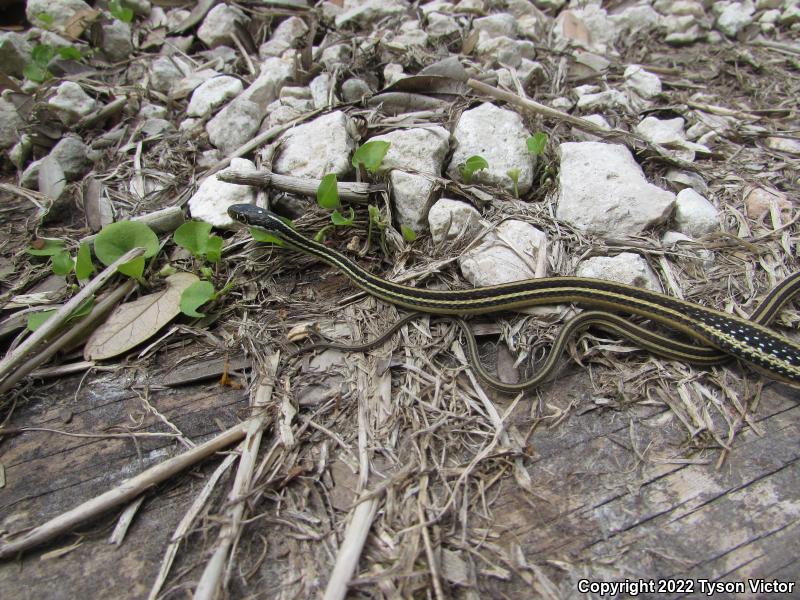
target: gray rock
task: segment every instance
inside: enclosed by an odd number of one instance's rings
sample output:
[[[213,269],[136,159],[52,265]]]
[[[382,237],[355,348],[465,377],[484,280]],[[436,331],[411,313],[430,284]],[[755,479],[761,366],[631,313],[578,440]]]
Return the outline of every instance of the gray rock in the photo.
[[[25,66],[31,59],[31,54],[32,46],[28,41],[25,36],[16,32],[4,31],[0,33],[0,71],[14,77],[22,77],[23,70]]]
[[[206,128],[210,143],[226,154],[234,150],[252,138],[258,130],[265,113],[259,104],[241,98],[237,98],[229,104],[207,123]]]
[[[282,138],[278,156],[274,163],[274,171],[278,173],[319,179],[329,173],[335,173],[341,177],[351,171],[350,155],[354,147],[354,143],[346,115],[340,111],[335,111],[298,126],[288,131]]]
[[[18,141],[20,137],[20,133],[25,124],[16,109],[15,105],[0,97],[0,151],[15,145]]]

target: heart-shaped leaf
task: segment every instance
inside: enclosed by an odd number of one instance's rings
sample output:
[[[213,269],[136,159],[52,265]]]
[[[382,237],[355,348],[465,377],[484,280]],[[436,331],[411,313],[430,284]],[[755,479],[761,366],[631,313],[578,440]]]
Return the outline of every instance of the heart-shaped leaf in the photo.
[[[337,178],[335,173],[329,173],[323,177],[317,190],[317,201],[320,206],[327,209],[337,209],[340,205],[340,201],[337,186]]]
[[[377,140],[371,141],[364,144],[357,149],[352,158],[352,163],[354,167],[359,168],[359,163],[363,163],[367,171],[374,173],[379,169],[383,159],[391,144],[386,141]]]
[[[145,248],[145,254],[119,267],[119,272],[140,279],[144,269],[145,259],[153,256],[158,252],[159,244],[156,234],[144,223],[133,221],[122,221],[115,223],[109,224],[100,231],[95,241],[95,253],[98,259],[107,266],[133,248],[140,247]]]
[[[206,315],[197,311],[198,308],[215,297],[214,285],[207,281],[197,281],[185,289],[181,296],[180,306],[181,312],[191,317],[199,318]]]

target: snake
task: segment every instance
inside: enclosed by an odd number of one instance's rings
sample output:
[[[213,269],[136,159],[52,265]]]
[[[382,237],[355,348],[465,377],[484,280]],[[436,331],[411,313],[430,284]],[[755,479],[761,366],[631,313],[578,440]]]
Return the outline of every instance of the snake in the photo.
[[[792,274],[770,291],[748,319],[661,293],[608,280],[570,276],[545,277],[457,290],[426,289],[393,282],[371,273],[340,252],[303,235],[276,213],[250,204],[233,204],[226,211],[235,221],[269,234],[269,240],[277,245],[312,256],[338,269],[356,286],[372,296],[397,306],[417,312],[455,317],[466,336],[471,365],[480,377],[492,387],[510,393],[532,388],[548,380],[558,366],[558,358],[575,332],[590,326],[597,326],[627,339],[643,349],[662,358],[703,365],[714,365],[736,357],[772,379],[800,386],[800,345],[766,326],[800,290],[800,272]],[[585,309],[567,322],[556,337],[547,356],[532,378],[518,383],[506,383],[492,377],[480,363],[476,340],[462,317],[559,303],[571,303]],[[632,322],[619,313],[647,319],[690,339],[692,344]],[[398,325],[365,347],[376,345],[397,329]]]

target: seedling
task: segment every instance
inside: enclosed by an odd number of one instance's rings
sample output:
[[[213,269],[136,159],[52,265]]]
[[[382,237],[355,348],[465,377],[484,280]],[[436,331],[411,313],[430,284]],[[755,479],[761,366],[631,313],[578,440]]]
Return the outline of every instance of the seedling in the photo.
[[[402,236],[406,242],[410,243],[416,240],[417,236],[416,232],[409,227],[405,225],[400,226]]]
[[[30,313],[28,317],[26,326],[29,331],[33,332],[46,322],[58,310],[53,309]],[[94,306],[94,297],[90,297],[72,312],[67,319],[67,323],[83,317],[89,314]]]
[[[117,19],[123,22],[128,23],[132,22],[134,15],[133,11],[130,8],[123,6],[121,0],[110,0],[108,4],[109,12]]]
[[[57,48],[47,44],[41,44],[34,46],[31,52],[31,62],[26,65],[23,70],[23,75],[28,79],[37,83],[41,83],[53,76],[48,69],[49,62],[58,54],[62,59],[69,60],[80,60],[84,57],[81,51],[76,48],[69,46]]]
[[[481,155],[474,155],[467,158],[461,169],[462,176],[464,183],[469,184],[471,181],[473,175],[478,171],[490,168],[488,163]]]
[[[130,250],[137,247],[145,247],[145,254],[119,266],[119,272],[141,281],[144,270],[145,260],[155,255],[159,249],[159,240],[150,227],[143,223],[135,221],[120,221],[105,226],[97,236],[94,246],[96,256],[106,267]]]
[[[548,136],[543,132],[539,131],[532,136],[528,137],[526,141],[528,150],[531,155],[536,156],[542,155],[548,139]]]
[[[358,169],[362,164],[367,171],[373,174],[377,172],[391,144],[386,141],[377,140],[367,142],[359,147],[352,156],[352,165]]]
[[[192,220],[184,223],[177,229],[173,235],[173,239],[176,244],[187,250],[196,258],[204,258],[212,262],[220,262],[223,239],[219,236],[211,234],[212,226],[208,223],[202,221]]]
[[[341,206],[338,190],[337,178],[335,173],[329,173],[324,176],[319,185],[317,191],[317,201],[320,206],[328,210],[333,210],[331,217],[332,223],[336,226],[351,226],[354,220],[355,214],[351,206],[349,209],[349,216],[345,216],[340,212]],[[321,230],[317,235],[318,241],[323,238],[328,229],[327,227]]]
[[[507,175],[511,178],[514,186],[514,196],[519,197],[518,187],[518,183],[520,172],[518,168],[514,168],[507,171]]]

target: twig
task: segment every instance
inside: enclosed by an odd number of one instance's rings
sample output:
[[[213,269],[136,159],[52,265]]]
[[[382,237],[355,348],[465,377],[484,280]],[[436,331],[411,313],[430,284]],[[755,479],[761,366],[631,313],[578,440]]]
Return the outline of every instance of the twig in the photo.
[[[30,549],[70,530],[74,527],[134,498],[151,487],[163,481],[216,452],[242,439],[253,421],[248,420],[229,429],[212,439],[196,447],[146,470],[140,474],[123,482],[116,487],[58,516],[31,530],[18,539],[0,545],[0,559],[7,558]]]
[[[0,385],[0,394],[7,392],[21,380],[41,365],[46,363],[54,354],[78,340],[97,325],[100,320],[126,295],[132,291],[137,284],[134,280],[130,280],[108,294],[93,308],[92,312],[83,319],[74,324],[71,328],[51,343],[47,345],[38,353],[12,372]]]
[[[143,254],[145,248],[134,248],[115,261],[93,279],[79,292],[59,309],[21,344],[0,362],[0,381],[4,380],[24,361],[29,353],[38,345],[54,334],[66,321],[70,315],[90,297],[96,293],[117,271],[119,266]]]
[[[279,190],[307,196],[315,196],[322,180],[290,176],[273,173],[267,170],[251,171],[234,171],[228,170],[217,175],[218,180],[230,183],[265,187],[271,186]],[[361,182],[336,182],[340,199],[355,202],[368,202],[370,193],[375,192],[385,191],[385,185],[372,185]]]
[[[234,542],[240,536],[243,512],[245,507],[244,502],[250,491],[257,455],[260,448],[262,432],[269,415],[264,409],[271,399],[281,352],[277,351],[268,358],[267,371],[256,389],[254,396],[253,408],[258,411],[257,415],[251,418],[247,430],[247,436],[234,483],[228,498],[228,504],[223,525],[220,530],[215,551],[205,568],[194,594],[195,600],[211,600],[217,597],[221,586],[224,567]]]

